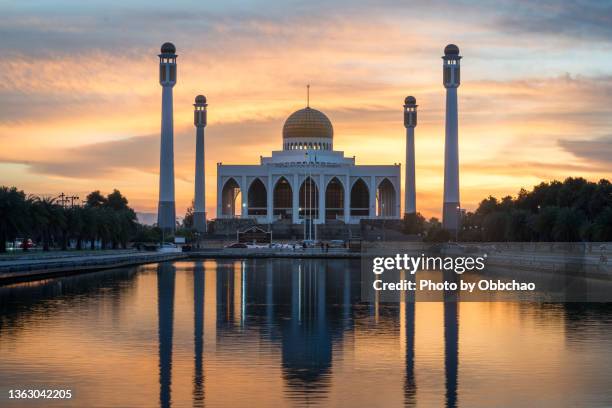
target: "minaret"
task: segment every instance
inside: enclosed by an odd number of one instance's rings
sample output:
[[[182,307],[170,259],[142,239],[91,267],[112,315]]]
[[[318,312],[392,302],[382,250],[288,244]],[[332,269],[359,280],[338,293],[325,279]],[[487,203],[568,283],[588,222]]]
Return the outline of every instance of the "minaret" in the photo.
[[[164,43],[161,48],[159,71],[159,80],[162,87],[162,107],[161,130],[160,169],[159,199],[158,208],[158,226],[164,230],[173,232],[175,228],[176,213],[175,208],[174,167],[173,142],[173,98],[172,89],[176,82],[177,71],[176,66],[176,58],[177,58],[175,46],[171,43]]]
[[[202,95],[198,95],[195,99],[194,108],[194,124],[196,128],[196,151],[195,174],[194,218],[194,228],[199,232],[206,232],[205,191],[205,164],[204,129],[207,123],[207,108],[206,97]]]
[[[456,233],[459,228],[460,219],[459,178],[458,135],[458,122],[457,89],[460,84],[460,61],[459,50],[457,46],[453,44],[449,44],[444,48],[443,65],[443,83],[446,90],[446,118],[445,141],[444,182],[443,227],[448,230]]]
[[[405,97],[404,112],[404,125],[406,129],[406,150],[405,173],[405,216],[416,213],[416,200],[415,177],[415,153],[414,130],[417,124],[417,110],[416,99],[412,96]]]

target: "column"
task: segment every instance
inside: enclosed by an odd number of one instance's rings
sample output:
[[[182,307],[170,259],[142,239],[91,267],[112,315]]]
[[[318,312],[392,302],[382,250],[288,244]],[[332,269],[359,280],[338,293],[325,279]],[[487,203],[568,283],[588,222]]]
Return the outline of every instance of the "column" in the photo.
[[[267,183],[267,222],[272,224],[273,220],[273,185],[272,174],[268,174]]]
[[[369,191],[370,195],[369,206],[369,217],[372,218],[376,218],[376,192],[377,188],[376,181],[376,177],[374,176],[370,176],[370,184]]]
[[[350,176],[347,174],[344,178],[344,221],[347,225],[350,221],[350,187],[351,189],[350,182]]]
[[[406,147],[405,182],[405,214],[412,214],[416,212],[416,203],[415,180],[415,160],[414,137],[414,127],[411,126],[406,129]]]
[[[300,187],[299,182],[299,176],[297,173],[293,175],[292,197],[292,221],[294,225],[299,223],[299,191]]]
[[[217,218],[222,218],[222,180],[223,178],[220,172],[221,167],[219,163],[217,166]]]
[[[205,197],[205,160],[204,137],[204,127],[199,125],[196,129],[196,154],[195,177],[194,213],[194,227],[200,232],[206,232],[206,220]]]
[[[326,191],[325,180],[324,174],[320,174],[319,179],[319,220],[318,220],[320,224],[324,224],[325,222],[326,211],[325,210],[326,207],[325,196]]]
[[[248,194],[247,177],[243,174],[240,188],[241,190],[241,218],[247,218],[248,216]]]

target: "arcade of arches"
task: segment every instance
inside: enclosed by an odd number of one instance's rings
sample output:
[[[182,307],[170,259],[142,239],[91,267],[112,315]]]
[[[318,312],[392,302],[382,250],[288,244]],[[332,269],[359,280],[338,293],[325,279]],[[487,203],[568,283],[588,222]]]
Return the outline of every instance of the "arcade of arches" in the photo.
[[[324,222],[339,220],[366,218],[392,218],[398,216],[398,212],[396,199],[397,193],[393,183],[386,177],[379,182],[374,196],[371,195],[369,186],[363,178],[358,178],[352,183],[350,190],[346,189],[342,181],[337,177],[333,177],[327,182],[324,191],[320,191],[319,182],[316,178],[308,177],[301,181],[299,190],[295,193],[292,185],[286,177],[282,176],[275,181],[270,195],[263,181],[258,177],[253,179],[249,184],[245,199],[241,199],[241,189],[237,180],[231,177],[224,183],[221,196],[222,216],[226,218],[239,217],[268,217],[268,211],[272,210],[272,220],[312,219]],[[270,199],[272,204],[269,209],[268,203]],[[293,204],[296,199],[296,209]],[[297,217],[293,216],[297,210]],[[373,196],[375,201],[372,206]]]

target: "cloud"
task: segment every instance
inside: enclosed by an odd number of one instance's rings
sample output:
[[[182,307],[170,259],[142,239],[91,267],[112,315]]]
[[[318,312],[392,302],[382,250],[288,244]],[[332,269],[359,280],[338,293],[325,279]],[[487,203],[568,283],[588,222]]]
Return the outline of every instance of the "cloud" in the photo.
[[[608,173],[612,173],[612,135],[606,136],[591,140],[559,140],[558,142],[561,147],[568,152],[572,153],[573,155],[590,163],[596,162],[605,166]]]
[[[529,33],[542,34],[549,34],[555,37],[563,36],[579,40],[599,40],[607,42],[612,41],[612,3],[593,0],[565,1],[548,0],[535,2],[530,1],[512,2],[513,10],[501,16],[497,22],[502,24],[509,31],[521,34]]]
[[[16,2],[5,7],[0,32],[2,38],[0,72],[0,161],[26,164],[11,173],[14,183],[28,189],[40,188],[32,179],[46,180],[45,192],[67,181],[84,189],[120,186],[141,209],[155,206],[159,150],[160,88],[157,81],[157,54],[160,44],[168,39],[176,43],[179,56],[179,80],[174,90],[175,156],[177,199],[189,203],[193,189],[194,129],[192,125],[193,96],[204,92],[209,99],[209,125],[206,129],[208,204],[215,206],[215,163],[257,163],[260,157],[280,148],[282,123],[291,112],[304,106],[305,83],[311,82],[311,105],[327,113],[335,128],[335,147],[364,164],[403,162],[404,134],[401,105],[406,94],[416,95],[419,105],[419,125],[416,132],[418,183],[423,208],[439,211],[443,158],[444,90],[440,83],[442,47],[449,42],[457,42],[462,50],[462,83],[459,94],[462,183],[462,199],[475,201],[484,190],[513,192],[540,179],[586,174],[595,177],[611,173],[609,163],[602,160],[606,139],[593,139],[610,131],[612,98],[612,60],[607,50],[610,34],[610,3],[529,2],[435,1],[345,1],[276,2],[271,1],[204,3],[183,2],[112,5],[98,0],[82,3],[60,1],[34,8]],[[575,136],[584,134],[585,144]]]

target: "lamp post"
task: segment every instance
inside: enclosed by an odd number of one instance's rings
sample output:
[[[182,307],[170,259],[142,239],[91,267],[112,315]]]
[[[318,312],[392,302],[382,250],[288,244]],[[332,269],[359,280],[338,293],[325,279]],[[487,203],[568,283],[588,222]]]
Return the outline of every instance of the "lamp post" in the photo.
[[[457,223],[455,231],[455,236],[457,244],[458,242],[458,238],[459,230],[461,223],[461,210],[460,206],[458,206],[456,207],[457,213]]]

